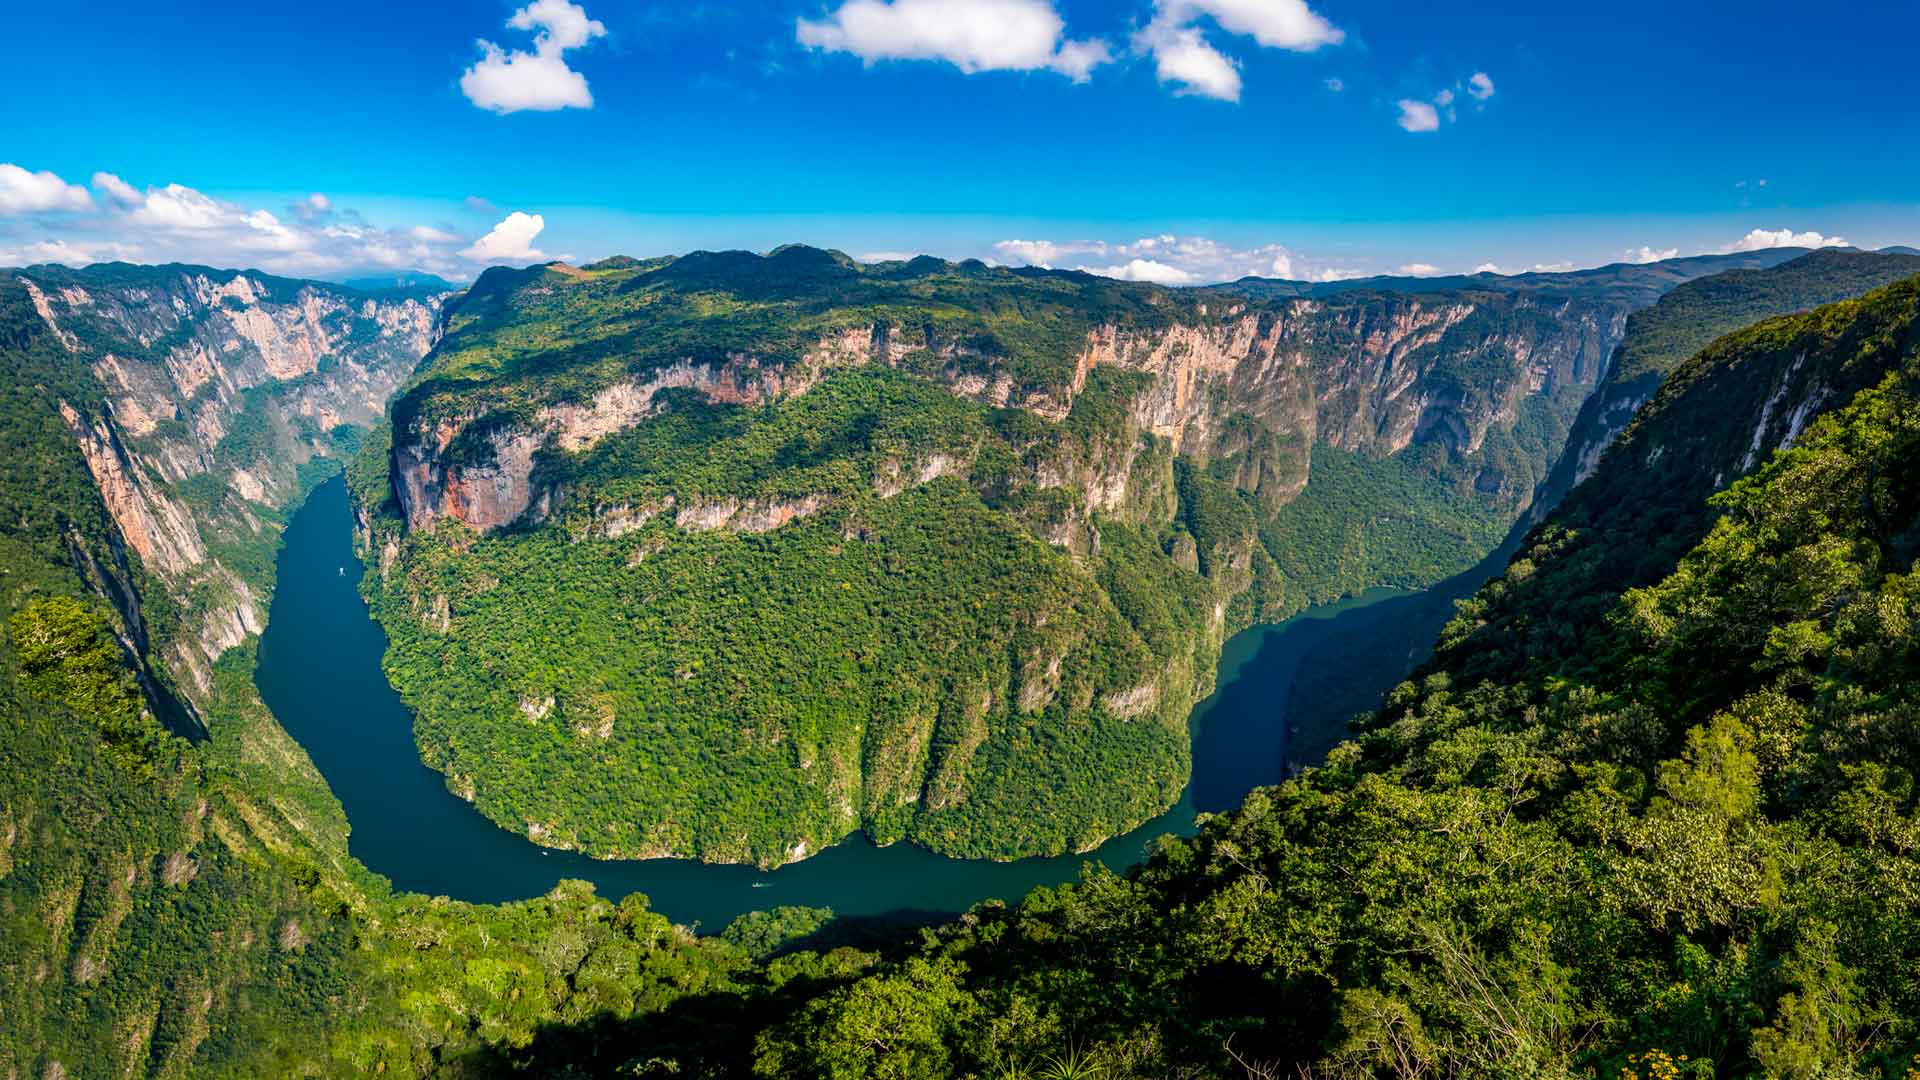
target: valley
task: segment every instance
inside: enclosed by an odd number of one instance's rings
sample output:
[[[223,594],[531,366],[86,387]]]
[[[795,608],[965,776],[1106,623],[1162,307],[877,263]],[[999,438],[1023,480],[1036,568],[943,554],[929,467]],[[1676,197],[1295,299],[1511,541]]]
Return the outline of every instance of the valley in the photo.
[[[1370,587],[1419,588],[1477,562],[1528,506],[1621,334],[1632,300],[1588,283],[1398,293],[1365,289],[1267,300],[927,259],[863,266],[837,253],[787,246],[764,256],[735,252],[490,272],[448,310],[445,337],[394,405],[391,461],[365,457],[352,473],[367,519],[368,595],[391,640],[387,670],[416,715],[422,755],[489,818],[544,845],[612,858],[690,857],[771,867],[807,858],[857,829],[882,846],[904,840],[950,856],[998,859],[1088,851],[1168,810],[1188,780],[1186,712],[1212,689],[1214,658],[1231,634]]]
[[[1477,1020],[1447,1011],[1462,934],[1499,953],[1503,995],[1576,979],[1585,1007],[1694,1046],[1581,961],[1593,933],[1661,971],[1674,930],[1848,966],[1884,1016],[1902,999],[1886,964],[1822,937],[1824,924],[1898,933],[1838,898],[1905,858],[1853,805],[1903,809],[1878,761],[1904,746],[1907,387],[1915,341],[1912,281],[1710,340],[1719,329],[1910,273],[1902,255],[1840,254],[1731,274],[1638,313],[1544,322],[1500,297],[1378,293],[1209,318],[1214,294],[1126,287],[1081,323],[1084,280],[1044,277],[1021,322],[977,325],[943,291],[1029,287],[956,263],[893,269],[894,304],[932,305],[961,346],[894,352],[870,321],[833,363],[806,375],[823,310],[780,363],[740,358],[807,305],[808,273],[756,277],[737,261],[688,297],[671,281],[635,314],[619,306],[668,261],[601,268],[614,318],[551,310],[591,281],[546,268],[465,302],[173,268],[17,276],[6,289],[9,430],[25,449],[1,488],[19,525],[8,534],[4,944],[12,1066],[94,1061],[140,1075],[257,1075],[266,1070],[436,1076],[678,1061],[725,1073],[822,1075],[863,996],[905,994],[895,1015],[926,1025],[910,1053],[1039,1059],[1067,1024],[1104,1060],[1222,1057],[1223,1031],[1261,1060],[1302,1062],[1373,1017],[1424,1016],[1423,1061],[1474,1061]],[[777,309],[712,363],[672,361],[726,321],[668,325],[667,373],[573,337],[644,341],[645,305],[715,306],[721,294]],[[1589,401],[1646,375],[1621,359],[1672,340],[1659,389],[1562,503],[1554,484],[1596,422]],[[837,782],[867,808],[852,834],[807,830],[806,734],[848,741]],[[652,836],[691,807],[718,847],[597,848],[564,831],[582,809]],[[543,829],[503,828],[488,786],[521,775],[541,799]],[[988,688],[976,755],[1002,772],[943,767],[974,727],[951,686]],[[740,696],[817,677],[781,654],[847,658],[806,700]],[[1531,1059],[1556,1069],[1587,1054],[1535,1010]],[[1738,1051],[1767,1060],[1827,1050],[1762,1022]],[[703,700],[755,721],[730,745],[687,725]],[[1390,328],[1466,306],[1454,326],[1402,349]],[[633,764],[669,765],[666,802],[633,801]],[[1064,345],[1073,365],[1036,366],[1007,327]],[[765,839],[725,840],[744,806],[765,815]],[[1243,1016],[1257,987],[1283,995],[1283,1019]],[[1792,1007],[1781,981],[1761,972],[1741,990]],[[927,808],[976,813],[977,846]],[[1695,854],[1736,875],[1732,893],[1704,884]],[[1825,844],[1826,870],[1791,863],[1793,843]],[[978,639],[1003,668],[950,667]],[[502,695],[503,725],[455,706]],[[1299,334],[1294,374],[1273,382],[1287,334]],[[1319,951],[1325,932],[1367,943],[1359,954]],[[1420,958],[1389,978],[1368,949]],[[153,942],[218,942],[135,962]],[[394,444],[373,417],[396,389]],[[1837,832],[1799,833],[1803,804]]]
[[[260,644],[255,679],[275,717],[312,757],[353,823],[349,853],[400,889],[481,904],[538,897],[562,879],[588,880],[606,897],[645,893],[653,909],[681,924],[712,931],[751,911],[790,905],[825,908],[851,920],[890,915],[953,916],[983,900],[1023,896],[1037,886],[1073,882],[1089,860],[1119,871],[1140,860],[1163,835],[1191,835],[1196,814],[1231,810],[1251,789],[1283,780],[1289,743],[1287,703],[1296,666],[1324,637],[1369,606],[1398,595],[1392,591],[1318,607],[1275,627],[1254,628],[1229,640],[1222,651],[1217,692],[1194,708],[1193,782],[1169,811],[1087,853],[1001,863],[951,859],[902,843],[879,849],[859,835],[775,873],[688,860],[605,861],[540,848],[498,828],[448,791],[441,777],[419,763],[410,717],[379,669],[385,643],[359,595],[351,540],[353,521],[343,486],[336,479],[320,486],[291,522],[281,554],[274,610]],[[1376,697],[1398,679],[1397,671],[1373,687]],[[1339,732],[1311,733],[1332,741]]]

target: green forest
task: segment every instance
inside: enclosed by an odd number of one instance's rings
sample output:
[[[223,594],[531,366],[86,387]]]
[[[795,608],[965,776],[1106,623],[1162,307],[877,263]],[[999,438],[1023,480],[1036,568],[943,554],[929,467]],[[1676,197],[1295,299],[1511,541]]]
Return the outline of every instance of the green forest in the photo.
[[[422,757],[495,823],[539,842],[607,857],[682,856],[776,867],[862,830],[879,845],[905,840],[947,855],[999,859],[1087,850],[1172,806],[1189,775],[1187,712],[1210,691],[1220,645],[1236,631],[1373,587],[1421,588],[1470,566],[1492,549],[1552,462],[1588,386],[1572,378],[1534,387],[1516,359],[1527,341],[1586,357],[1590,316],[1494,295],[1355,295],[1333,310],[1136,286],[1083,275],[924,260],[861,266],[839,253],[789,246],[763,256],[740,252],[490,271],[446,312],[446,334],[392,407],[393,443],[371,446],[352,474],[372,527],[366,593],[391,642],[385,670],[414,712]],[[1474,421],[1406,435],[1355,428],[1348,448],[1310,438],[1315,412],[1376,407],[1346,381],[1316,402],[1318,367],[1369,362],[1404,325],[1424,326],[1393,356]],[[1150,411],[1179,365],[1227,347],[1273,352],[1271,384],[1246,390],[1223,378],[1193,392],[1191,437]],[[599,402],[636,398],[647,384],[644,407],[607,419]],[[461,500],[498,500],[505,508],[461,519]],[[1097,365],[1095,343],[1143,335]]]
[[[0,471],[0,1070],[16,1076],[1282,1077],[1908,1078],[1920,1071],[1920,710],[1915,619],[1920,619],[1920,278],[1719,337],[1679,365],[1586,482],[1524,540],[1506,573],[1461,607],[1434,652],[1323,764],[1156,848],[1142,865],[978,907],[920,932],[848,925],[814,909],[760,912],[706,938],[573,881],[527,903],[482,906],[397,892],[347,855],[345,814],[252,690],[252,645],[227,650],[198,725],[174,724],[151,647],[178,617],[149,570],[121,546],[56,405],[89,385],[12,282],[0,283],[0,425],[14,450]],[[1217,601],[1210,574],[1246,573],[1245,605],[1296,603],[1286,589],[1338,589],[1356,567],[1455,567],[1437,546],[1405,563],[1348,543],[1330,497],[1258,525],[1256,501],[1168,454],[1146,459],[1165,476],[1166,518],[1100,521],[1097,553],[1048,546],[975,486],[949,476],[882,500],[864,480],[804,523],[765,533],[686,532],[657,547],[664,520],[612,537],[556,525],[512,538],[438,532],[403,573],[447,592],[446,618],[515,616],[494,594],[522,588],[581,598],[572,633],[521,659],[550,680],[570,649],[608,648],[597,634],[656,635],[678,664],[623,672],[633,692],[669,694],[687,682],[748,694],[726,663],[795,664],[674,607],[673,586],[689,577],[739,609],[799,602],[846,609],[825,625],[784,626],[825,662],[759,674],[814,687],[808,700],[759,702],[756,724],[823,732],[863,662],[900,664],[896,701],[862,700],[929,724],[924,753],[947,761],[976,729],[926,672],[936,651],[1003,635],[982,678],[1013,683],[1024,627],[989,592],[1008,577],[1036,594],[1091,579],[1101,603],[1061,595],[1045,628],[1101,645],[1060,671],[1058,697],[1181,647],[1211,671],[1188,620]],[[885,435],[842,437],[915,386],[880,373],[823,383],[824,395],[751,418],[677,407],[647,453],[717,459],[717,445],[807,470],[779,449],[811,438],[857,469],[884,459]],[[1459,489],[1413,474],[1353,481],[1405,521],[1444,523]],[[1071,844],[1130,795],[1080,791],[1087,821],[1050,819],[1014,802],[1044,842]],[[1130,730],[1173,733],[1147,746],[1093,734],[1060,754],[1184,755],[1184,730],[1142,718]],[[712,755],[668,762],[719,783],[758,762],[757,726]],[[984,739],[966,752],[1011,800],[1025,748]],[[968,438],[1019,446],[1015,419],[967,405],[947,422]],[[1267,555],[1277,529],[1313,541],[1325,586]],[[651,623],[596,623],[590,608],[623,590],[648,590]],[[376,436],[348,471],[357,491],[377,494],[384,447]],[[565,543],[605,571],[575,579],[538,545]],[[870,827],[933,845],[923,823],[881,812]],[[428,630],[432,603],[383,616]],[[659,495],[636,465],[623,500]],[[1817,401],[1794,421],[1771,401]]]

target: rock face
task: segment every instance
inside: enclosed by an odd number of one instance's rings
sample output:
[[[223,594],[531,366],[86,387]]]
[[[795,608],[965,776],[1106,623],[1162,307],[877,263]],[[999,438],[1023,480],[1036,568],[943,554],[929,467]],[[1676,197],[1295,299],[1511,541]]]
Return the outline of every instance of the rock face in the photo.
[[[1769,317],[1781,316],[1846,299],[1920,272],[1920,258],[1896,253],[1827,250],[1806,254],[1775,266],[1737,269],[1677,286],[1652,306],[1631,315],[1624,337],[1609,361],[1607,374],[1577,415],[1563,455],[1539,491],[1519,529],[1540,521],[1577,485],[1593,474],[1605,453],[1671,372],[1720,336]]]
[[[389,629],[393,671],[437,673],[400,681],[425,759],[494,820],[545,842],[616,858],[673,854],[775,866],[862,828],[879,843],[907,839],[953,855],[996,858],[1072,851],[1132,827],[1172,803],[1187,775],[1187,710],[1208,691],[1225,636],[1351,589],[1436,580],[1436,547],[1477,559],[1530,504],[1646,290],[1540,285],[1256,296],[924,261],[867,269],[828,252],[704,255],[603,269],[490,272],[447,315],[448,333],[395,406],[390,493],[361,490],[380,570],[373,607]],[[1788,364],[1772,374],[1724,468],[1735,471],[1792,436],[1832,391]],[[541,754],[540,785],[500,764]],[[620,790],[617,800],[583,806],[579,790]],[[537,719],[523,703],[554,701]]]
[[[275,544],[281,513],[301,493],[299,470],[308,460],[349,448],[336,435],[345,426],[367,427],[381,420],[386,402],[437,338],[439,301],[363,293],[335,286],[203,268],[110,265],[79,270],[45,267],[9,272],[63,351],[90,370],[98,396],[73,395],[57,404],[125,546],[152,581],[120,583],[125,596],[157,585],[186,612],[185,629],[158,645],[168,668],[191,699],[209,692],[213,660],[264,627],[268,589],[211,552]]]
[[[789,360],[738,351],[710,361],[687,356],[601,386],[581,399],[550,403],[508,419],[482,407],[416,421],[396,433],[392,462],[393,485],[410,529],[452,517],[483,534],[524,519],[536,524],[556,510],[564,493],[535,479],[541,455],[582,452],[657,415],[662,390],[685,390],[713,404],[761,405],[807,392],[836,368],[881,365],[923,372],[962,397],[993,406],[1023,409],[1056,424],[1067,419],[1093,371],[1106,368],[1143,376],[1127,405],[1130,424],[1199,464],[1233,458],[1237,485],[1276,509],[1304,488],[1315,442],[1378,458],[1432,443],[1472,471],[1483,495],[1511,510],[1523,508],[1550,456],[1536,453],[1528,475],[1509,478],[1513,463],[1482,454],[1490,433],[1510,431],[1529,409],[1551,414],[1560,431],[1596,382],[1627,318],[1623,305],[1567,299],[1543,305],[1528,297],[1472,294],[1451,297],[1369,296],[1257,304],[1222,296],[1173,325],[1149,328],[1108,323],[1093,325],[1071,357],[1070,375],[1058,385],[1018,388],[1010,374],[981,372],[964,336],[908,335],[890,322],[858,325],[816,337]],[[1073,462],[1052,462],[1035,475],[1043,488],[1074,480],[1094,508],[1107,512],[1127,502],[1131,456],[1092,472]],[[875,483],[893,491],[963,468],[950,455],[939,454]]]
[[[1237,629],[1299,610],[1323,583],[1282,577],[1277,545],[1340,557],[1318,534],[1267,531],[1311,483],[1315,453],[1379,463],[1390,478],[1352,503],[1315,511],[1370,529],[1388,483],[1446,484],[1444,496],[1509,521],[1525,504],[1623,328],[1624,301],[1469,290],[1268,299],[922,261],[885,271],[791,250],[769,256],[690,256],[644,269],[491,271],[445,315],[448,333],[395,404],[390,492],[361,491],[380,572],[373,602],[401,670],[447,672],[430,684],[400,679],[425,759],[496,822],[601,856],[681,855],[775,865],[864,827],[879,843],[907,839],[957,856],[1008,857],[1076,850],[1138,824],[1176,799],[1188,768],[1187,711],[1211,687],[1220,644]],[[552,750],[537,790],[498,768],[536,743]],[[588,807],[566,794],[600,783],[620,799]],[[1067,784],[1034,781],[1065,769],[1084,789],[1062,806]],[[554,701],[537,719],[524,703]]]

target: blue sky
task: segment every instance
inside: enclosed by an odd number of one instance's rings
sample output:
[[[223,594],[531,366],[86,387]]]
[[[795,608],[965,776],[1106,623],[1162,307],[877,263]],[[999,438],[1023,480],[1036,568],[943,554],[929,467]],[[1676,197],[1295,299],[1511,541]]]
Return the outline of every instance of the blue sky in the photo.
[[[1300,277],[1414,270],[1526,269],[1787,242],[1920,243],[1920,133],[1911,42],[1920,39],[1920,4],[1654,3],[1438,3],[1397,0],[851,0],[673,5],[607,1],[355,3],[300,6],[199,2],[188,15],[145,4],[33,5],[9,14],[7,54],[14,104],[0,118],[0,262],[181,258],[323,276],[417,264],[463,278],[488,263],[812,242],[863,256],[915,252],[1047,263],[1175,282],[1274,272]]]

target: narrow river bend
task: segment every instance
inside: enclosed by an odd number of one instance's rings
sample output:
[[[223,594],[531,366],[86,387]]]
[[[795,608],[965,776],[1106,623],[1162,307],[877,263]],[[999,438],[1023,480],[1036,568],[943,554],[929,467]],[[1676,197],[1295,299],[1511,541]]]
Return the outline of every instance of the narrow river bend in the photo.
[[[1194,782],[1171,811],[1091,853],[1005,863],[953,860],[903,843],[880,849],[858,835],[797,864],[770,872],[684,860],[604,861],[542,848],[495,825],[447,790],[440,775],[421,764],[413,739],[411,716],[381,671],[386,638],[357,593],[362,567],[352,550],[352,519],[345,482],[337,477],[320,486],[297,512],[284,536],[268,627],[260,643],[256,681],[263,698],[283,726],[303,745],[347,811],[351,853],[399,889],[477,902],[516,900],[543,894],[562,878],[588,879],[610,899],[644,891],[657,912],[714,933],[743,912],[783,905],[827,906],[846,917],[906,911],[958,912],[986,898],[1016,899],[1035,887],[1073,880],[1089,859],[1120,869],[1139,860],[1152,840],[1166,833],[1191,834],[1196,812],[1230,810],[1254,787],[1279,781],[1285,771],[1290,697],[1303,661],[1320,646],[1380,618],[1367,609],[1402,594],[1385,590],[1311,610],[1281,624],[1255,628],[1228,641],[1221,660],[1218,693],[1195,707]],[[1337,732],[1302,731],[1302,745],[1324,747]]]

